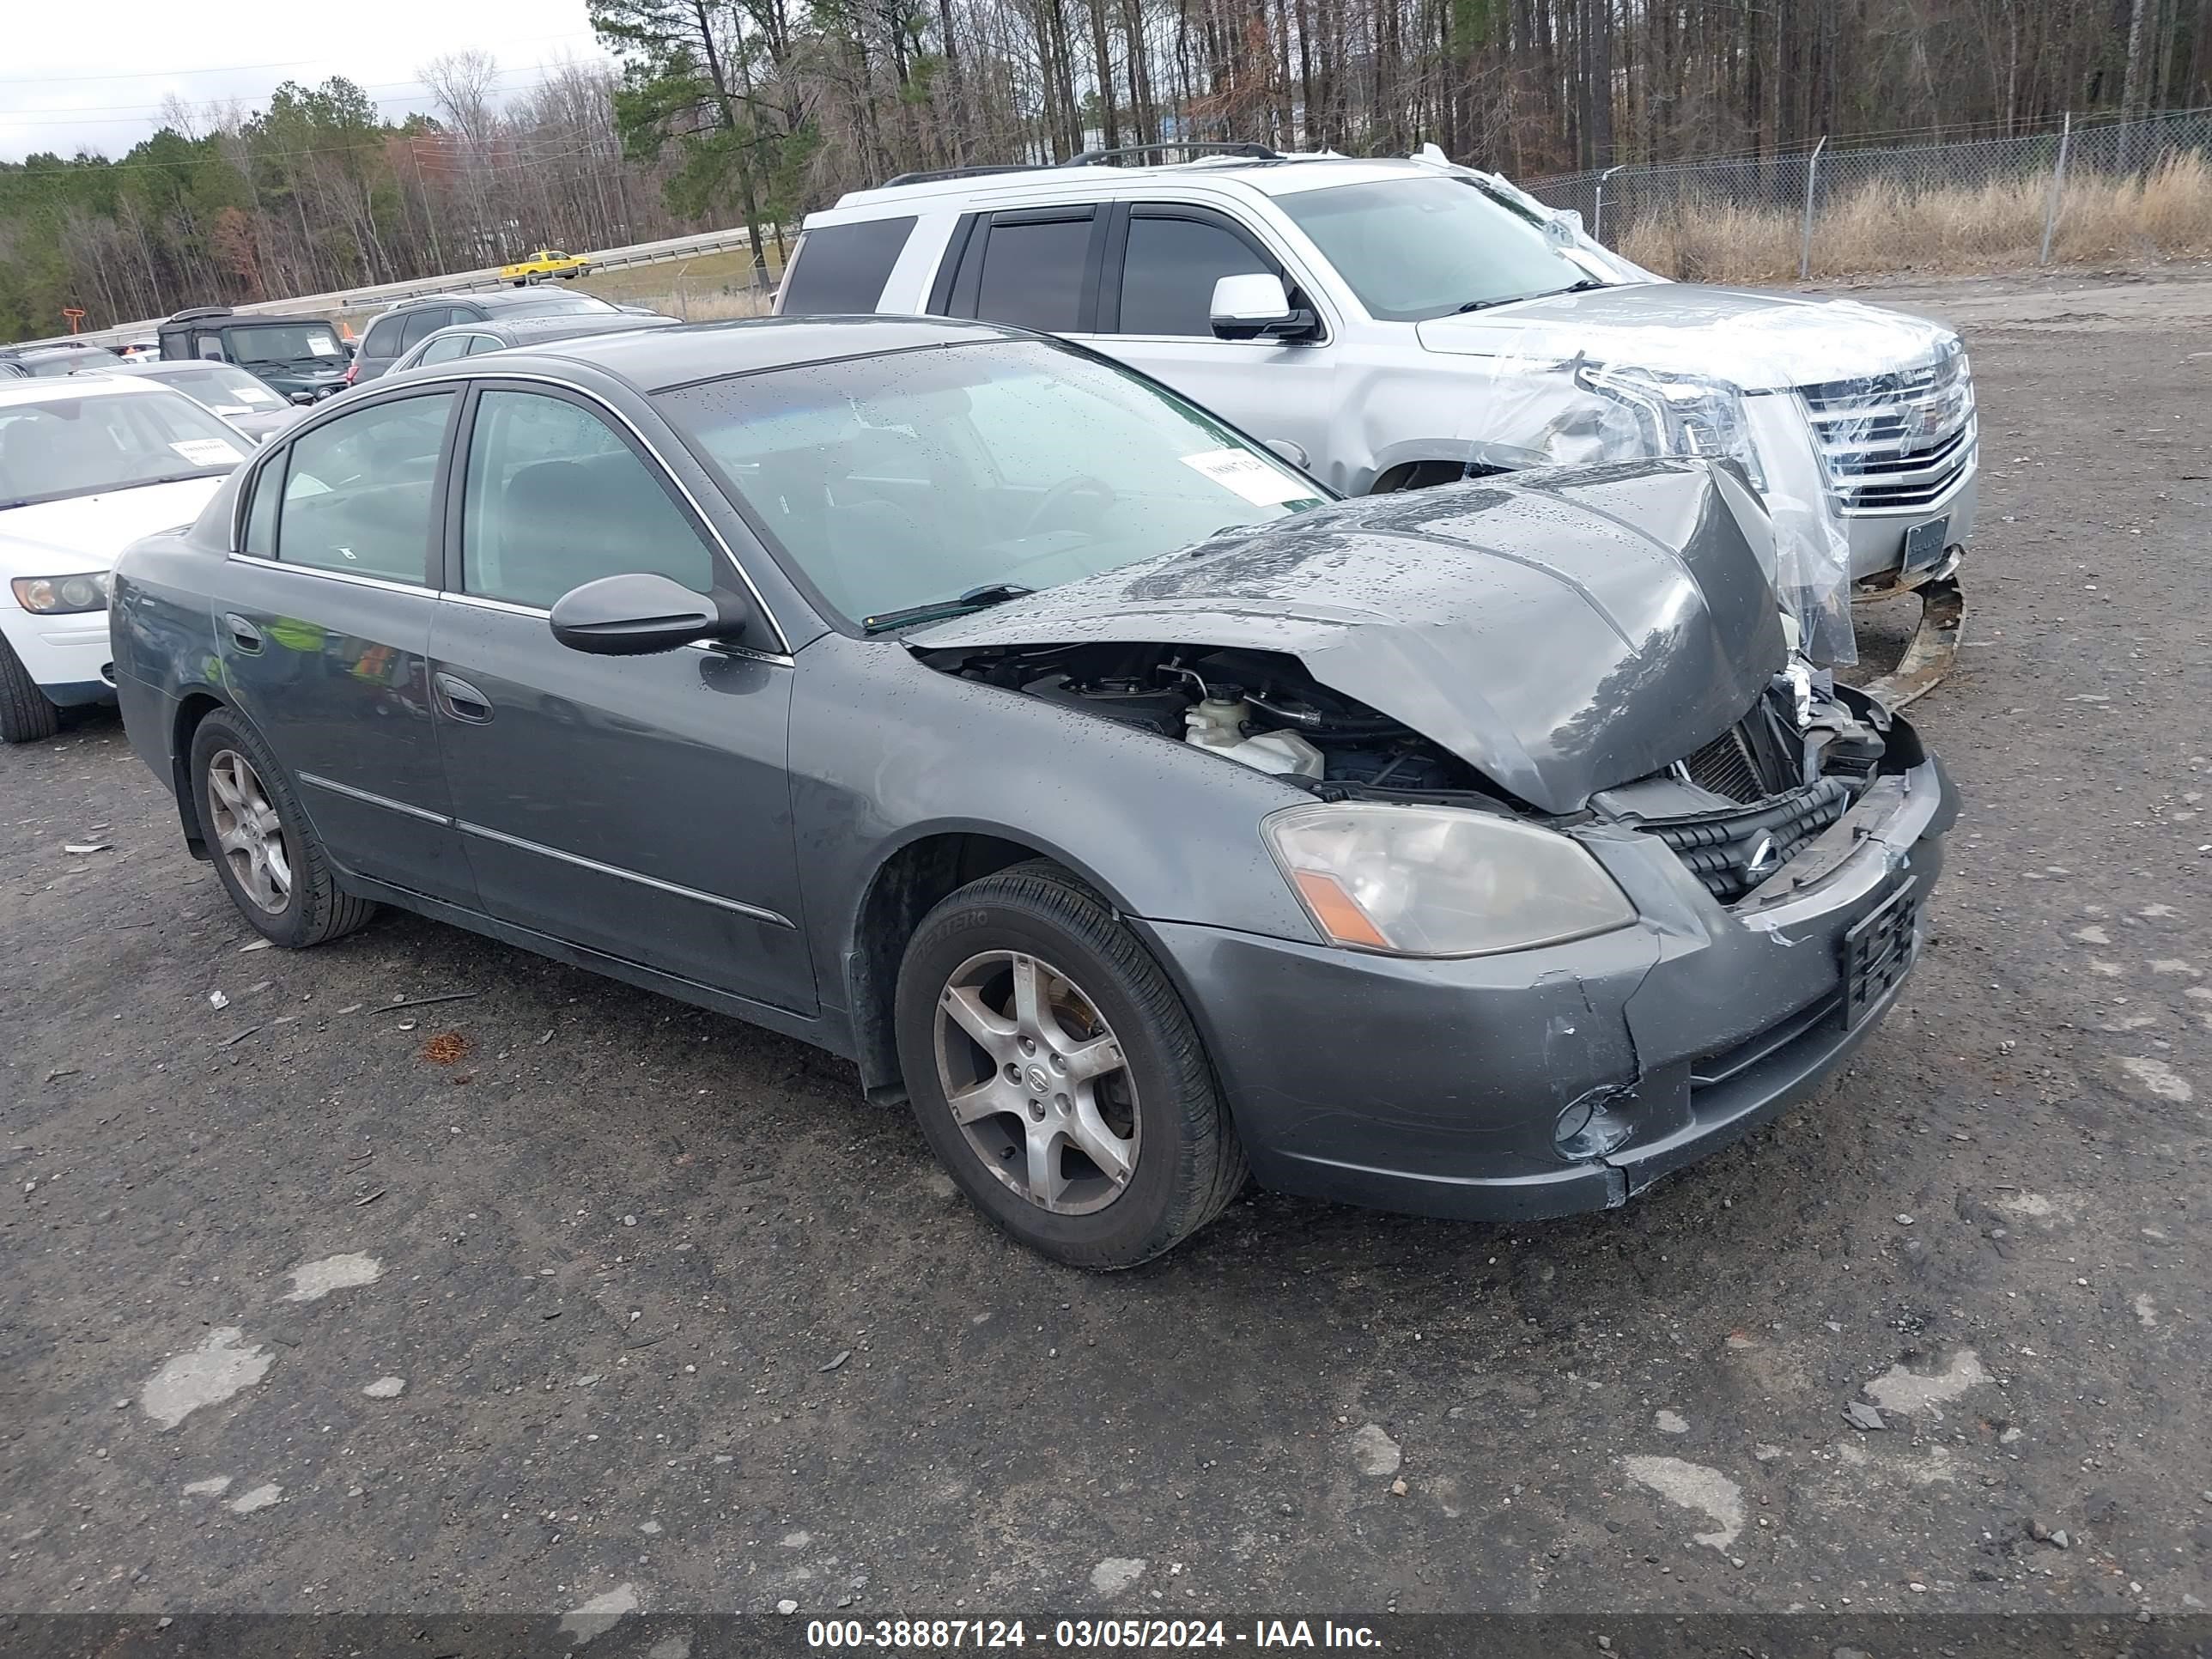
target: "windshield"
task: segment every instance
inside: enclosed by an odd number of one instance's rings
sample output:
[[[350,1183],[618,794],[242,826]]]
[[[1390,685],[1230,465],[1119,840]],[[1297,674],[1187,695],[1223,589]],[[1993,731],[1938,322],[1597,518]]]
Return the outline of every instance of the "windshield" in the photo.
[[[1424,320],[1481,306],[1554,292],[1589,279],[1588,271],[1566,256],[1540,226],[1467,180],[1443,177],[1406,178],[1280,195],[1276,203],[1305,232],[1375,319],[1393,321]]]
[[[200,405],[173,392],[149,390],[141,395],[94,395],[0,408],[0,509],[154,483],[221,475],[246,459],[244,440]]]
[[[215,411],[225,416],[272,412],[287,407],[286,399],[248,371],[233,366],[211,364],[180,368],[172,372],[145,376],[171,384]]]
[[[660,395],[658,401],[802,574],[843,615],[860,622],[1003,587],[1040,589],[1170,552],[1226,527],[1267,521],[1322,503],[1319,487],[1190,405],[1119,370],[1042,343],[988,342],[799,367],[697,385]]]
[[[231,327],[225,333],[230,358],[240,363],[264,362],[287,367],[339,367],[344,362],[344,352],[334,331],[326,324],[288,324]]]

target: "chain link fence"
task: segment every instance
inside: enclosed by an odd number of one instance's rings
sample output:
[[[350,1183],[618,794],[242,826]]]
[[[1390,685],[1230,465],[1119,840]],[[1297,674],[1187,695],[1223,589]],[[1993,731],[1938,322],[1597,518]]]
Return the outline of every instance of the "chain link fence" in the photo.
[[[1968,197],[1996,187],[2048,186],[2042,199],[2040,258],[2047,264],[2067,197],[2061,182],[2145,180],[2184,158],[2212,159],[2212,108],[2196,108],[2124,120],[2067,118],[2034,133],[1888,146],[1852,143],[1786,154],[1724,156],[1662,166],[1625,166],[1523,182],[1522,186],[1552,206],[1577,210],[1596,239],[1619,247],[1656,223],[1681,224],[1720,213],[1789,217],[1796,233],[1796,261],[1802,276],[1814,265],[1824,220],[1880,186],[1885,201]]]

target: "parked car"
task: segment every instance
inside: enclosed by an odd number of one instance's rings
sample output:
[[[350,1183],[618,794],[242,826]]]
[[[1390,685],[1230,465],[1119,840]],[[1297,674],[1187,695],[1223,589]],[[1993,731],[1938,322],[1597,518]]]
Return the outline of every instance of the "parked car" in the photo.
[[[335,326],[321,318],[235,313],[228,307],[210,307],[181,311],[161,324],[158,331],[161,360],[227,362],[251,371],[289,401],[308,404],[333,395],[345,386],[348,350]]]
[[[1951,575],[1971,532],[1976,511],[1977,423],[1969,363],[1951,330],[1863,304],[1665,282],[1612,255],[1504,181],[1445,162],[1438,151],[1401,161],[1288,156],[1248,146],[1167,146],[1093,155],[1061,167],[911,174],[809,216],[777,301],[782,315],[882,311],[994,319],[1076,339],[1153,375],[1261,437],[1293,445],[1319,477],[1350,495],[1385,492],[1540,464],[1678,453],[1724,454],[1743,464],[1774,507],[1787,584],[1808,592],[1808,613],[1856,586],[1879,592]],[[1134,163],[1185,149],[1201,159],[1168,166]],[[1849,659],[1847,630],[1829,653]]]
[[[531,286],[551,277],[568,281],[587,273],[591,267],[586,256],[569,254],[562,250],[541,248],[522,259],[503,265],[499,271],[500,277],[517,287]]]
[[[50,737],[58,727],[59,708],[114,700],[106,611],[110,566],[125,544],[151,532],[184,524],[199,514],[222,477],[244,459],[252,445],[217,417],[179,392],[117,374],[0,380],[0,741],[17,744]]]
[[[127,362],[138,362],[158,359],[160,353],[158,337],[147,337],[123,343],[114,348],[117,355]]]
[[[291,423],[300,415],[301,409],[252,372],[226,362],[155,360],[150,362],[118,363],[105,370],[80,370],[80,374],[108,373],[158,382],[183,392],[256,441],[263,441]]]
[[[678,319],[658,315],[605,314],[580,312],[504,319],[453,325],[433,332],[410,349],[392,366],[391,373],[502,349],[545,345],[564,339],[633,329],[677,325]]]
[[[972,322],[854,319],[637,329],[421,368],[316,410],[238,473],[193,526],[138,542],[117,568],[114,657],[129,735],[252,927],[288,947],[337,938],[389,902],[755,1022],[853,1058],[872,1097],[910,1101],[927,1140],[975,1205],[1012,1235],[1066,1262],[1122,1267],[1165,1250],[1225,1206],[1250,1170],[1270,1187],[1439,1215],[1530,1218],[1608,1206],[1766,1119],[1835,1071],[1890,1006],[1912,963],[1954,803],[1941,769],[1905,720],[1793,664],[1761,555],[1769,520],[1735,463],[1659,459],[1329,505],[1327,488],[1158,384],[1079,348]]]
[[[7,349],[3,356],[15,366],[19,374],[10,378],[64,377],[87,368],[113,367],[122,362],[116,354],[104,348],[88,343],[66,343]]]
[[[433,332],[453,325],[546,315],[614,315],[617,308],[595,296],[578,292],[549,291],[515,295],[495,291],[488,293],[442,295],[400,301],[377,317],[364,332],[348,375],[348,385],[367,384],[388,372],[397,360]]]

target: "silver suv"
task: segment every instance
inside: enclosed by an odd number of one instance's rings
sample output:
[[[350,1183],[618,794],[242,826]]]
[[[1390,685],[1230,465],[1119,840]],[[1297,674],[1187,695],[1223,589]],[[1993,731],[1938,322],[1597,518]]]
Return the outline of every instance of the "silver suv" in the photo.
[[[907,174],[810,216],[777,302],[784,314],[886,312],[988,319],[1069,337],[1151,374],[1279,448],[1346,495],[1395,490],[1535,465],[1678,453],[1725,454],[1741,462],[1773,509],[1781,547],[1778,583],[1800,617],[1844,618],[1843,598],[1950,577],[1975,519],[1977,433],[1971,372],[1957,337],[1937,324],[1855,303],[1667,282],[1583,235],[1578,216],[1552,210],[1498,177],[1450,164],[1432,147],[1406,161],[1275,155],[1254,145],[1176,165],[1132,165],[1158,151],[1093,153],[1061,166]],[[1848,625],[1826,654],[1849,660]]]

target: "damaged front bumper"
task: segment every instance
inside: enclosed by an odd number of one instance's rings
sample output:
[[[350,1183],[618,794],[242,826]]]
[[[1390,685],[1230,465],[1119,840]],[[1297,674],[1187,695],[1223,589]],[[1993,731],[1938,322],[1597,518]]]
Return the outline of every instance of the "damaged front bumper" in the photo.
[[[1834,1073],[1879,1024],[1918,955],[1921,905],[1936,884],[1956,797],[1932,757],[1908,772],[1879,781],[1845,817],[1733,907],[1716,901],[1656,835],[1612,825],[1577,831],[1638,906],[1639,925],[1567,945],[1489,957],[1419,961],[1355,953],[1182,923],[1138,921],[1176,977],[1202,1027],[1256,1178],[1275,1189],[1403,1212],[1462,1218],[1534,1219],[1607,1207],[1769,1120]]]

